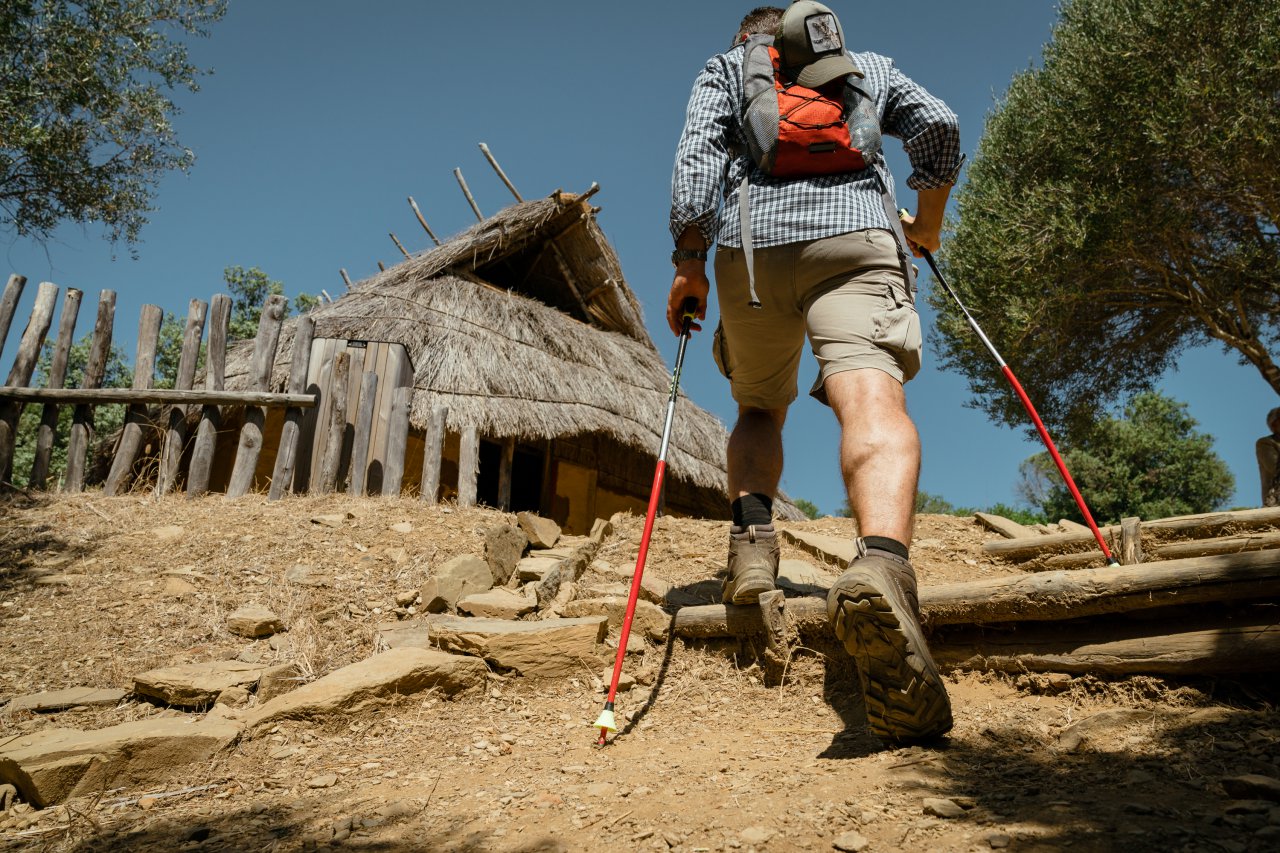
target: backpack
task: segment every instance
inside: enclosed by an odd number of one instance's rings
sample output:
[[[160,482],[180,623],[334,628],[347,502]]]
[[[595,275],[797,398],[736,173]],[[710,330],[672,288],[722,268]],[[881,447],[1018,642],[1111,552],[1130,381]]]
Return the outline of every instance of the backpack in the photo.
[[[880,128],[874,98],[860,87],[856,77],[833,81],[820,89],[810,89],[787,79],[780,69],[779,54],[770,35],[751,35],[746,41],[743,69],[744,106],[742,120],[747,152],[760,171],[775,177],[790,178],[860,171],[870,166],[881,150]]]
[[[747,155],[760,170],[776,178],[791,179],[873,169],[888,221],[898,245],[898,255],[909,293],[915,293],[915,273],[899,221],[892,190],[881,171],[881,136],[878,112],[873,95],[852,75],[814,90],[784,78],[772,35],[753,34],[746,37],[743,64],[744,105],[741,120]],[[749,203],[749,179],[745,176],[739,187],[739,212],[741,237],[748,278],[750,306],[762,307],[756,294]]]

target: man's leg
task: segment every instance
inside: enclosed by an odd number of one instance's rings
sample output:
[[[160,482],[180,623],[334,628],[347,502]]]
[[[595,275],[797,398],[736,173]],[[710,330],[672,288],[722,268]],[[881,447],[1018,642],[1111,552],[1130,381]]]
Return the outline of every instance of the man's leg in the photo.
[[[907,558],[911,538],[920,455],[919,435],[906,410],[905,395],[897,378],[870,367],[831,374],[825,381],[826,394],[841,424],[841,463],[851,508],[859,526],[858,556],[834,585],[828,597],[828,610],[835,631],[857,664],[869,725],[881,737],[909,740],[941,736],[953,726],[950,703],[919,626],[918,595],[914,571]]]
[[[781,476],[783,464],[782,431],[787,409],[764,409],[740,405],[739,417],[730,436],[727,449],[729,495],[733,505],[734,522],[730,529],[727,574],[723,592],[724,603],[747,604],[755,602],[761,594],[775,588],[780,549],[772,524],[771,507]]]

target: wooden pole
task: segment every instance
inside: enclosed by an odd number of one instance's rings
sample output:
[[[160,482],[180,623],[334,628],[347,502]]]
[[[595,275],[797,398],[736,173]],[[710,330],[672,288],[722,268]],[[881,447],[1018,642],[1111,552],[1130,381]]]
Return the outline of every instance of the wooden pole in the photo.
[[[461,172],[460,168],[453,169],[454,175],[462,190],[478,221],[483,221],[483,216],[471,193]]]
[[[254,391],[212,391],[202,390],[101,388],[95,389],[53,389],[0,386],[0,398],[22,402],[56,403],[60,405],[73,403],[94,405],[117,403],[144,405],[168,404],[181,405],[243,405],[280,408],[293,406],[308,407],[315,405],[317,396],[309,393],[293,394],[282,392]]]
[[[480,149],[503,183],[512,194],[518,203],[525,201],[516,189],[496,160],[485,143],[481,142],[479,145]]]
[[[1121,529],[1121,542],[1119,562],[1123,565],[1135,565],[1143,561],[1143,551],[1141,539],[1141,521],[1139,517],[1122,518]]]
[[[463,507],[472,507],[476,505],[477,491],[479,436],[477,428],[472,424],[464,427],[461,433],[458,480],[458,506]]]
[[[274,294],[268,298],[264,305],[256,338],[251,371],[253,390],[262,392],[269,389],[281,328],[287,305],[286,297]],[[229,499],[237,498],[248,492],[252,486],[263,438],[262,432],[266,414],[265,409],[258,407],[248,407],[246,413],[227,493]]]
[[[377,371],[367,371],[363,373],[358,400],[356,404],[356,419],[351,458],[351,470],[348,486],[348,494],[355,496],[364,496],[367,489],[368,452],[372,441],[372,433],[378,381]]]
[[[68,359],[74,336],[74,331],[83,295],[82,291],[69,287],[64,298],[57,339],[47,384],[47,388],[56,389],[64,387],[68,363]],[[59,410],[56,404],[50,403],[43,406],[37,436],[36,448],[29,483],[29,488],[43,490],[47,488],[51,455],[55,439]]]
[[[402,490],[411,409],[414,390],[413,386],[402,386],[394,390],[388,426],[388,432],[382,489],[382,497],[398,497]]]
[[[286,491],[292,491],[295,476],[303,413],[302,407],[287,408],[268,496],[269,501],[279,500]],[[288,393],[305,393],[315,324],[314,319],[309,315],[301,315],[295,325]]]
[[[170,411],[169,423],[162,449],[155,495],[162,496],[174,488],[186,439],[188,410],[185,405],[175,404]],[[174,386],[174,390],[191,390],[198,363],[208,304],[201,300],[191,299],[189,305],[177,375]]]
[[[143,423],[147,421],[146,407],[142,405],[131,405],[126,415],[126,419],[104,487],[104,495],[111,496],[118,494],[131,474],[142,441]],[[157,345],[164,312],[156,305],[144,305],[141,313],[132,387],[136,389],[149,389],[153,386]]]
[[[408,196],[408,201],[415,214],[418,221],[436,246],[442,245],[440,241],[425,220],[412,196]]]
[[[386,267],[385,266],[381,260],[378,260],[377,263],[379,270],[385,272]]]
[[[436,503],[438,496],[448,407],[438,405],[433,407],[425,438],[423,470],[421,480],[421,499],[429,503]]]
[[[52,322],[58,287],[52,283],[42,282],[39,287],[29,320],[20,341],[18,350],[6,384],[12,386],[27,386],[32,378],[45,337]],[[0,482],[9,483],[18,422],[21,412],[21,405],[14,401],[4,401],[0,406]]]
[[[515,446],[515,437],[509,437],[502,440],[498,487],[498,507],[504,511],[509,511],[511,507],[512,481],[512,474]]]
[[[340,479],[339,470],[345,431],[348,392],[347,388],[350,370],[350,353],[344,350],[334,357],[330,385],[333,397],[329,428],[316,491],[321,494],[327,494],[335,491]]]
[[[352,287],[352,283],[347,272],[344,268],[340,268],[339,272],[342,278],[347,289],[349,289]]]
[[[12,320],[26,282],[26,277],[12,273],[8,278],[3,294],[0,298],[0,351],[3,351]]]
[[[389,235],[395,245],[399,249],[406,259],[411,259],[411,255],[404,247],[393,232],[389,232]]]
[[[91,340],[90,349],[81,385],[81,389],[95,389],[100,387],[103,381],[112,339],[116,294],[113,290],[101,290],[94,329]],[[71,494],[83,491],[86,455],[90,443],[94,435],[94,410],[90,404],[78,404],[74,411],[67,453],[67,466],[64,489]]]
[[[216,448],[217,434],[221,424],[221,413],[217,405],[205,404],[202,409],[187,480],[187,497],[193,497],[207,493]],[[207,391],[220,392],[225,388],[225,362],[231,306],[231,298],[226,294],[215,294],[210,301],[208,342],[206,362],[205,387]]]

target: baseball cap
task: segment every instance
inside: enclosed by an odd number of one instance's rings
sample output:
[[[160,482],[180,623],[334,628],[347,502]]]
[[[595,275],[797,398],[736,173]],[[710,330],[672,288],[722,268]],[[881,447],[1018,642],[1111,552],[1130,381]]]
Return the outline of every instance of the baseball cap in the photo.
[[[810,88],[815,88],[837,78],[853,74],[860,78],[864,76],[848,56],[842,29],[837,17],[828,7],[812,0],[796,0],[784,13],[778,37],[775,41],[782,67],[798,84]]]

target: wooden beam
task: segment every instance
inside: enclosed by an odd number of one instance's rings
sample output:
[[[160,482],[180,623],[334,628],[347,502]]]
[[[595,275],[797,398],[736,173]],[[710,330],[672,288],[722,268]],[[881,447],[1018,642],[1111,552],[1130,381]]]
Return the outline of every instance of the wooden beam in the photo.
[[[511,193],[518,203],[525,201],[516,189],[494,157],[485,143],[481,142],[479,146],[483,154],[497,174],[502,182]]]
[[[394,232],[389,232],[389,235],[395,245],[399,249],[406,259],[411,259],[411,255],[400,242]]]
[[[166,495],[176,483],[186,438],[187,409],[185,405],[178,404],[173,406],[161,453],[156,489],[157,496]],[[192,299],[189,305],[177,375],[174,386],[175,390],[190,390],[194,381],[208,306],[203,300]]]
[[[986,528],[1008,539],[1026,538],[1038,535],[1035,531],[1027,527],[1002,516],[984,512],[974,512],[975,518]]]
[[[353,286],[350,278],[345,268],[340,268],[339,272],[344,283],[347,289],[349,289]]]
[[[88,357],[81,384],[81,390],[98,389],[103,382],[112,338],[116,293],[105,288],[100,293],[97,312]],[[67,468],[64,483],[64,490],[69,493],[78,493],[83,490],[85,471],[86,453],[95,433],[93,407],[86,403],[79,403],[74,410],[67,452]]]
[[[265,392],[269,389],[282,323],[288,306],[284,296],[274,295],[267,298],[262,310],[250,371],[254,391]],[[227,493],[229,499],[240,497],[249,491],[252,486],[263,439],[262,433],[266,414],[264,407],[253,406],[247,408]]]
[[[421,497],[423,501],[436,504],[438,497],[448,408],[439,404],[432,408],[430,421],[427,428],[425,439],[423,469],[421,479]]]
[[[278,500],[288,491],[292,491],[295,475],[303,414],[301,406],[291,406],[286,410],[284,422],[268,494],[268,501]],[[315,324],[314,320],[308,313],[298,318],[295,325],[288,392],[311,397],[314,406],[315,396],[305,395]]]
[[[65,382],[69,355],[74,336],[74,332],[83,293],[76,288],[68,288],[64,298],[55,347],[47,383],[48,388],[62,388]],[[53,448],[59,414],[59,406],[47,403],[43,406],[38,430],[35,454],[29,480],[29,488],[42,490],[47,488],[51,455]]]
[[[511,504],[513,468],[515,445],[515,437],[508,437],[501,440],[501,452],[498,483],[498,507],[504,511],[510,511]]]
[[[60,404],[117,404],[124,403],[142,405],[168,404],[247,405],[281,408],[291,406],[309,407],[316,404],[316,395],[305,393],[297,394],[276,392],[240,391],[210,391],[206,390],[102,388],[92,389],[53,389],[0,386],[0,399],[10,399],[22,402],[52,402]]]
[[[403,386],[394,389],[389,417],[382,489],[382,496],[387,497],[398,497],[402,490],[409,429],[410,413],[414,391],[413,386]]]
[[[409,195],[408,201],[418,221],[426,233],[436,246],[442,245],[440,241],[430,227],[421,213],[413,197]]]
[[[460,169],[456,167],[453,171],[455,177],[475,215],[478,221],[483,221],[484,218],[469,189]]]
[[[113,496],[119,493],[130,477],[142,441],[143,423],[149,423],[145,405],[133,404],[129,408],[108,476],[104,484],[104,495]],[[150,390],[154,382],[155,360],[159,334],[163,318],[163,311],[156,305],[144,305],[140,316],[139,332],[134,369],[133,390]]]

